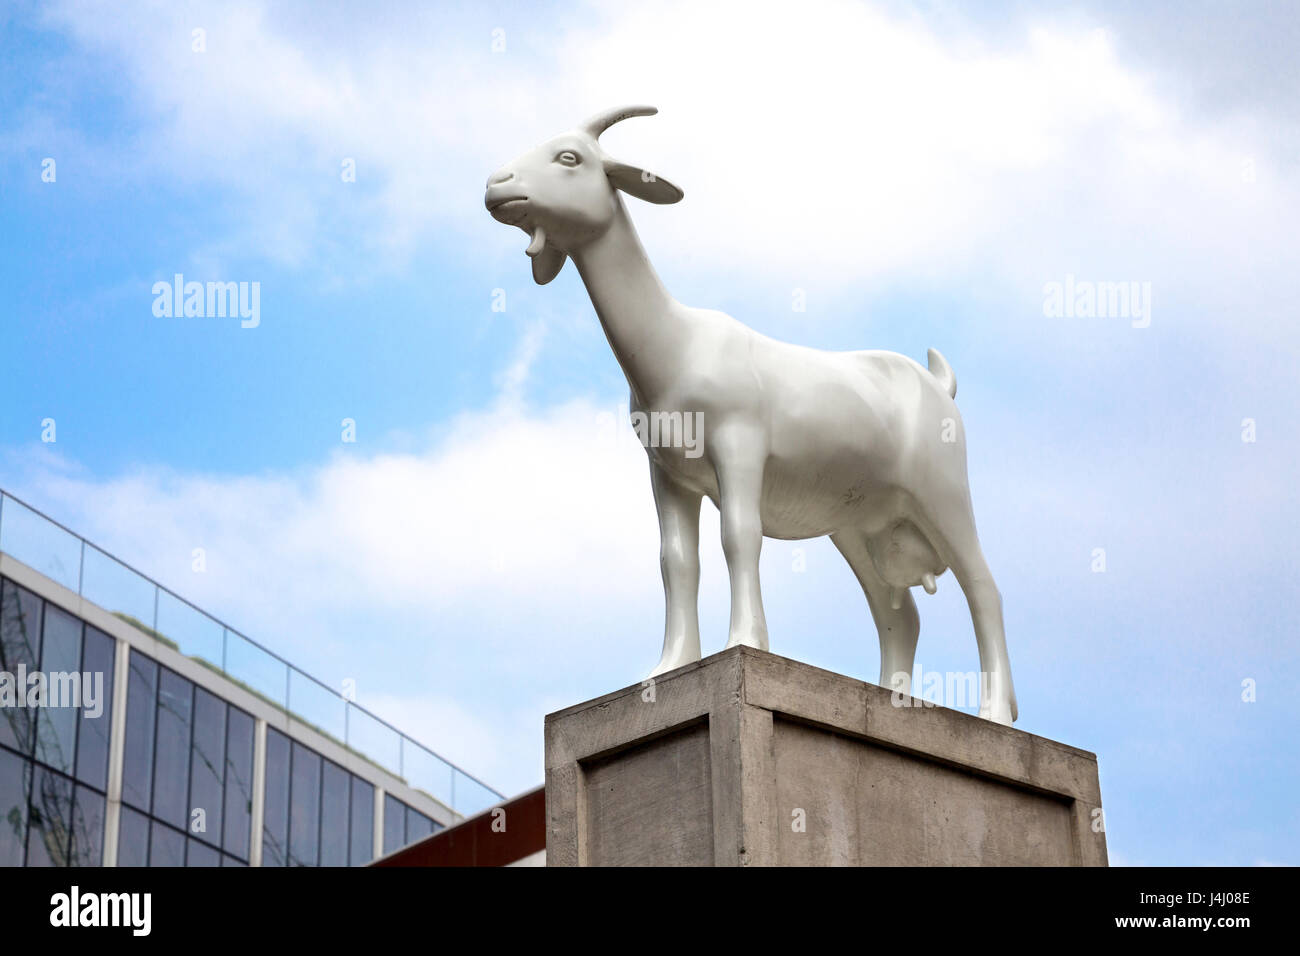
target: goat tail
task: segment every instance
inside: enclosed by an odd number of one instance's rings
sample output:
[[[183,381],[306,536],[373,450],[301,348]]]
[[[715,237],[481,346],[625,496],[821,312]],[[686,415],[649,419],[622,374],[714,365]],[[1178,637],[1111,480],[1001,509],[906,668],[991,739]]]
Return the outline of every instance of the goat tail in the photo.
[[[955,398],[957,387],[955,374],[946,359],[936,350],[932,348],[928,350],[928,367],[930,372],[947,392],[951,398]]]

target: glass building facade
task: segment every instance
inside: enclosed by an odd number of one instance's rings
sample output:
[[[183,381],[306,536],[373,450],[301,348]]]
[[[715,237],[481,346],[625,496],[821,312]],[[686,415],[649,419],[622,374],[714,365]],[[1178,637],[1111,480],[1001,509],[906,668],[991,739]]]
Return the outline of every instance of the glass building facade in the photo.
[[[255,719],[132,648],[129,659],[118,865],[244,866],[250,861]]]
[[[249,866],[359,866],[443,828],[458,816],[430,799],[426,808],[444,816],[444,823],[384,789],[379,776],[353,772],[371,765],[361,760],[351,770],[261,719],[259,756],[259,718],[222,696],[222,687],[234,687],[220,673],[194,681],[133,646],[118,652],[118,640],[5,576],[0,579],[0,866]],[[28,706],[27,688],[16,687],[20,674],[90,675],[77,706]],[[114,739],[120,766],[120,801],[109,800]],[[113,725],[117,682],[126,681],[120,728]],[[116,840],[108,840],[109,818],[115,814]],[[117,850],[111,862],[104,857],[110,842]],[[117,662],[126,659],[125,674],[114,673]]]
[[[107,785],[115,640],[5,578],[0,580],[0,720],[0,866],[97,866],[102,864]],[[26,680],[20,688],[17,677],[35,673],[68,675],[99,674],[103,684],[81,688],[71,696],[69,683],[58,689],[62,706],[27,706],[32,700]],[[52,701],[55,689],[46,685],[47,700]],[[79,706],[69,703],[79,697]]]

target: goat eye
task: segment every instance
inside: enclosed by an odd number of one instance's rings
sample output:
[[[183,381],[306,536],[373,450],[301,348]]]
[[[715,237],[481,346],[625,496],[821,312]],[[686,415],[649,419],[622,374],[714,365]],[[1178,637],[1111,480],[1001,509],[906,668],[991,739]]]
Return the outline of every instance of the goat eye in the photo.
[[[567,166],[577,166],[580,162],[580,158],[574,151],[562,151],[556,157],[556,161]]]

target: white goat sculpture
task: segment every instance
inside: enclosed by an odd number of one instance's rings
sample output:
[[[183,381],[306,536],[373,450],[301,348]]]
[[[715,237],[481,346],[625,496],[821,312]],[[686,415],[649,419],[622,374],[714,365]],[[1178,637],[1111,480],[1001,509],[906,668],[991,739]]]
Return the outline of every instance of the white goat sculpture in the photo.
[[[928,370],[906,356],[886,351],[827,352],[774,341],[720,312],[683,306],[669,295],[649,262],[620,197],[620,191],[653,203],[676,203],[684,194],[675,185],[609,157],[598,143],[599,134],[621,119],[656,114],[654,107],[634,106],[603,112],[502,167],[488,179],[485,203],[493,218],[529,232],[533,276],[540,285],[551,281],[572,256],[631,390],[631,410],[669,421],[698,420],[704,425],[703,455],[664,442],[646,444],[659,523],[666,613],[663,653],[651,677],[697,660],[701,654],[697,611],[699,508],[704,495],[718,506],[731,590],[729,646],[769,647],[759,579],[759,557],[763,535],[790,540],[829,535],[853,570],[866,595],[882,646],[880,684],[908,691],[919,630],[917,611],[909,589],[918,583],[933,594],[936,577],[951,566],[970,607],[983,676],[980,715],[1008,725],[1018,717],[1005,640],[1001,600],[978,541],[967,480],[965,441],[952,369],[938,351],[928,351]]]

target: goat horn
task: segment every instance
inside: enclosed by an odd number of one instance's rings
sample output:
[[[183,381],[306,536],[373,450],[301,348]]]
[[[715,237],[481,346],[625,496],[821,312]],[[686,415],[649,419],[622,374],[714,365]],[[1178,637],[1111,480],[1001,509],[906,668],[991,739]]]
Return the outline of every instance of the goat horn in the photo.
[[[599,113],[589,119],[583,124],[582,129],[595,139],[608,128],[618,122],[631,117],[655,115],[658,111],[654,106],[629,106],[628,107],[614,108]]]

